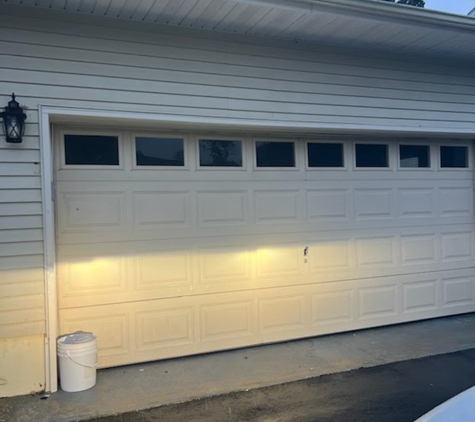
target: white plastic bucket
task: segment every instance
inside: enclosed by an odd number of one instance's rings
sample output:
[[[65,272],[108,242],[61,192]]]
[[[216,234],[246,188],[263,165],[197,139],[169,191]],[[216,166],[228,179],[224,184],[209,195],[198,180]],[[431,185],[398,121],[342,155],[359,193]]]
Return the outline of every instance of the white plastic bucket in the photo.
[[[96,383],[97,349],[97,340],[95,335],[91,333],[80,332],[60,336],[57,341],[57,352],[59,363],[60,383],[61,389],[67,392],[77,392],[86,390],[92,388]]]

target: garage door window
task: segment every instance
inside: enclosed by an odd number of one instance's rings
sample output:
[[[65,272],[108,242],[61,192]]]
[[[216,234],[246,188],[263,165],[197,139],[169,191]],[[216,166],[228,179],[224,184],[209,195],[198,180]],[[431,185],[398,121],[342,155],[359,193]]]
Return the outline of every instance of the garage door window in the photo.
[[[64,134],[64,161],[66,165],[114,166],[119,166],[119,141],[117,136],[84,135],[76,134]]]
[[[242,141],[226,140],[199,139],[199,165],[202,167],[243,167],[242,145]]]
[[[441,168],[468,168],[468,146],[440,146],[440,162]]]
[[[342,143],[321,143],[309,142],[307,145],[308,167],[311,168],[340,168],[344,167],[344,151]]]
[[[178,167],[182,167],[185,165],[184,156],[184,140],[181,138],[165,138],[143,137],[135,137],[136,161],[136,166],[155,166]]]
[[[256,141],[256,163],[257,167],[284,168],[291,168],[295,167],[295,146],[294,142],[259,141]]]
[[[388,145],[384,144],[355,144],[356,166],[358,168],[385,168],[389,167]]]
[[[399,145],[400,161],[400,168],[430,168],[430,147],[426,145]]]

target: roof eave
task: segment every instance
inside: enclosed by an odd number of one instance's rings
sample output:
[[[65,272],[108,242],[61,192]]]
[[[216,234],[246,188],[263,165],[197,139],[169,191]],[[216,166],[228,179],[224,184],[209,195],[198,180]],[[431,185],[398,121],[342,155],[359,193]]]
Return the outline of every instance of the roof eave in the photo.
[[[329,12],[337,12],[347,14],[345,15],[379,17],[399,22],[403,21],[422,24],[455,29],[475,30],[475,20],[469,16],[453,14],[439,11],[400,4],[395,4],[380,0],[269,0],[234,0],[241,3],[273,6],[277,6],[290,9]]]

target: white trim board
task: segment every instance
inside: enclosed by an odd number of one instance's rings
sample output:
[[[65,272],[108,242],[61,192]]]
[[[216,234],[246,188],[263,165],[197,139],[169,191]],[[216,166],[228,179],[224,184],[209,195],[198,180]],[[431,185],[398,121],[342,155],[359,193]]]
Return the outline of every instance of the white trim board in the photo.
[[[455,135],[471,138],[475,137],[475,122],[473,128],[460,128],[432,127],[387,125],[347,124],[326,124],[307,122],[277,121],[253,119],[225,118],[149,113],[96,109],[65,108],[44,105],[42,109],[50,118],[50,123],[73,123],[82,121],[86,122],[88,118],[97,119],[94,123],[103,124],[106,119],[116,119],[123,124],[123,120],[135,121],[135,125],[141,121],[150,123],[159,122],[172,127],[177,124],[190,126],[195,129],[202,127],[208,129],[213,125],[215,129],[238,130],[267,131],[265,132],[282,131],[309,133],[319,133],[323,132],[338,133],[375,133],[379,132],[388,134],[415,135],[436,135],[440,136]],[[79,120],[68,120],[68,118],[74,118]],[[99,119],[104,119],[103,123]]]
[[[56,392],[58,388],[57,377],[56,343],[58,320],[57,287],[56,289],[55,253],[56,249],[55,240],[54,208],[53,201],[53,166],[52,143],[50,125],[50,112],[45,108],[40,105],[39,110],[41,161],[41,172],[42,194],[44,251],[45,300],[46,320],[45,355],[45,390],[48,392]]]

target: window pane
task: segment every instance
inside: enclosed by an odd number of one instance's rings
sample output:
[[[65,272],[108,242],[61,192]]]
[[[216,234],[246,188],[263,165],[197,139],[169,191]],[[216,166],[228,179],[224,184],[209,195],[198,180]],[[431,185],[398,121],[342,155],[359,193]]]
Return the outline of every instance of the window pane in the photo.
[[[242,142],[240,141],[205,140],[200,140],[199,143],[200,166],[233,167],[242,167]]]
[[[344,167],[343,148],[343,144],[339,143],[307,143],[308,159],[308,167]]]
[[[295,157],[294,142],[283,142],[261,141],[256,141],[256,149],[257,167],[295,167]]]
[[[429,146],[413,145],[400,145],[400,167],[405,168],[426,168],[430,167],[430,160],[429,156],[430,148]]]
[[[464,146],[440,146],[441,164],[441,168],[468,168],[468,147]]]
[[[136,147],[136,164],[139,166],[184,166],[184,140],[180,138],[160,138],[136,137],[135,141]]]
[[[75,135],[65,135],[64,139],[65,147],[65,163],[68,165],[119,165],[119,156],[118,137],[114,136]]]
[[[356,144],[356,167],[360,167],[381,168],[388,167],[388,146],[384,144]]]

